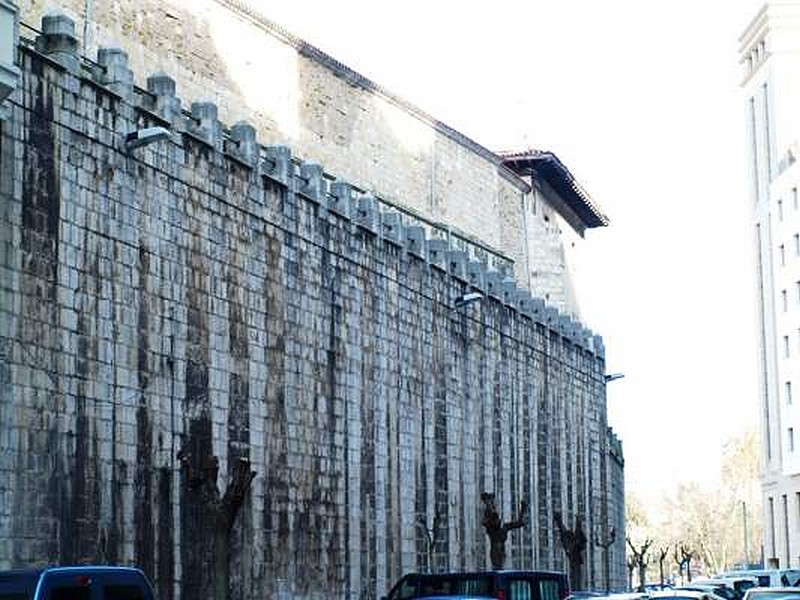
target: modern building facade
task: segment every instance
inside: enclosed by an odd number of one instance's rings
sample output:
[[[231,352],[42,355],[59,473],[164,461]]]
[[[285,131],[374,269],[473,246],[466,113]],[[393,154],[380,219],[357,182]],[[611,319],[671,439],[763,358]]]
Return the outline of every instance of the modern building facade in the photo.
[[[758,349],[761,428],[762,434],[762,468],[764,523],[763,559],[770,565],[784,567],[800,565],[800,375],[800,208],[798,197],[800,185],[800,165],[796,163],[800,149],[800,2],[769,2],[759,10],[740,38],[740,61],[744,70],[743,83],[747,131],[749,195],[752,207],[755,246],[759,344]]]

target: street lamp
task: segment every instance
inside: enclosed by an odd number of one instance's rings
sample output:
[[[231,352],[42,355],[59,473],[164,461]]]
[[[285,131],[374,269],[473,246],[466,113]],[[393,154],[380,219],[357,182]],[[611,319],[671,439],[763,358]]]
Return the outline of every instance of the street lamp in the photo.
[[[471,292],[460,295],[456,298],[453,303],[453,308],[456,309],[471,303],[482,300],[484,296],[479,292]]]
[[[612,373],[610,374],[605,374],[604,377],[604,381],[607,383],[615,380],[620,379],[625,377],[624,373]]]

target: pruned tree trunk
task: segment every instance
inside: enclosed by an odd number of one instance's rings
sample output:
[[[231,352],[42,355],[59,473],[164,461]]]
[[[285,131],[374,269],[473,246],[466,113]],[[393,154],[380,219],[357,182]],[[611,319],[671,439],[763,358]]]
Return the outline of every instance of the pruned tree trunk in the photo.
[[[231,480],[221,498],[217,486],[218,464],[217,457],[211,457],[203,462],[200,469],[192,468],[191,455],[182,452],[178,454],[186,480],[188,490],[196,496],[207,518],[202,521],[211,524],[213,530],[209,532],[212,541],[211,564],[206,565],[211,579],[210,586],[206,593],[213,594],[213,600],[227,600],[230,580],[230,541],[231,532],[237,516],[244,502],[256,472],[250,470],[250,461],[243,458],[235,465]],[[207,578],[202,578],[208,583]]]
[[[610,591],[610,549],[613,545],[616,539],[616,530],[612,527],[607,538],[603,538],[598,534],[595,541],[596,545],[602,547],[604,552],[603,559],[604,580],[605,586],[605,592],[607,595]]]
[[[633,574],[636,567],[636,563],[635,558],[631,555],[626,562],[626,564],[628,575],[628,590],[633,591]]]
[[[659,550],[659,565],[660,585],[663,586],[665,582],[664,567],[664,562],[669,552],[669,546],[665,546]]]
[[[688,546],[682,545],[680,546],[681,560],[685,565],[687,582],[691,582],[692,578],[691,569],[691,562],[694,556],[694,552],[689,549]]]
[[[646,578],[646,569],[649,563],[648,556],[648,550],[652,543],[652,540],[646,540],[638,550],[633,544],[629,538],[625,538],[631,550],[635,565],[638,569],[639,575],[639,585],[638,590],[643,592],[645,588]]]
[[[504,568],[505,560],[505,544],[507,540],[509,531],[523,527],[526,523],[525,518],[528,506],[526,501],[521,502],[518,518],[513,521],[503,523],[495,507],[494,494],[484,492],[480,495],[485,507],[482,523],[490,540],[490,558],[493,569],[499,570]]]
[[[569,565],[569,576],[571,589],[575,590],[582,589],[582,573],[583,557],[587,544],[587,539],[583,529],[581,517],[578,515],[575,519],[575,525],[573,529],[567,529],[564,524],[560,513],[556,512],[554,516],[559,533],[562,546],[567,556]]]

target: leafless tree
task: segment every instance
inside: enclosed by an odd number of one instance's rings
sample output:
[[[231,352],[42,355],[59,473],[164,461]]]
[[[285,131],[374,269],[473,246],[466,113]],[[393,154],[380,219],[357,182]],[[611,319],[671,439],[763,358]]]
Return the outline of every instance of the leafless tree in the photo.
[[[528,506],[526,501],[522,501],[517,519],[504,523],[498,513],[495,504],[494,494],[483,492],[480,497],[485,506],[482,523],[490,540],[490,558],[493,569],[503,569],[505,561],[505,544],[509,531],[523,527],[526,523],[525,516]]]
[[[654,541],[651,539],[646,539],[644,543],[637,549],[628,537],[626,537],[626,541],[631,551],[634,562],[639,574],[639,583],[638,590],[643,592],[646,581],[646,570],[649,563],[648,550]]]
[[[195,495],[206,517],[202,522],[211,523],[213,543],[213,565],[207,565],[213,570],[210,574],[213,579],[213,600],[227,600],[230,580],[229,565],[230,534],[238,514],[244,502],[256,472],[250,470],[250,461],[242,457],[234,467],[231,479],[224,493],[220,495],[217,485],[218,467],[218,459],[212,456],[205,460],[200,469],[193,469],[190,453],[182,452],[178,455],[189,493]]]
[[[669,545],[662,547],[658,550],[659,571],[660,577],[660,584],[663,586],[665,582],[664,567],[664,562],[669,553]]]
[[[418,525],[423,531],[426,537],[426,557],[425,557],[427,572],[432,574],[433,570],[433,555],[438,532],[441,525],[441,514],[437,507],[433,519],[432,525],[429,529],[426,518],[423,514],[418,517]]]
[[[626,561],[626,565],[628,574],[628,590],[633,590],[633,574],[636,567],[636,563],[634,555],[630,555]]]
[[[610,591],[610,549],[616,540],[616,530],[612,527],[609,531],[607,537],[603,538],[599,531],[597,534],[595,540],[595,544],[604,549],[603,561],[605,588],[607,595]]]
[[[564,524],[560,513],[556,512],[554,516],[559,533],[562,546],[568,558],[570,585],[571,589],[577,590],[582,588],[582,573],[583,557],[587,544],[587,538],[583,529],[582,520],[579,514],[575,518],[575,525],[573,529],[568,529]]]
[[[679,567],[681,576],[682,576],[685,568],[687,581],[691,582],[692,578],[691,571],[691,562],[694,557],[694,552],[690,550],[688,546],[682,544],[676,547],[674,555],[675,560]]]

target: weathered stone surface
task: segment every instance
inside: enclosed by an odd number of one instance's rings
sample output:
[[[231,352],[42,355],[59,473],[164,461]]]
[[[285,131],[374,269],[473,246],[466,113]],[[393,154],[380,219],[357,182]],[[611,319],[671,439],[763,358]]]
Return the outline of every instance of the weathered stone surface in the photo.
[[[504,515],[529,498],[531,525],[512,535],[508,548],[509,566],[563,569],[565,558],[552,533],[553,514],[581,515],[588,531],[605,522],[610,509],[603,361],[490,297],[468,311],[454,312],[451,304],[467,284],[401,247],[331,212],[320,216],[318,204],[295,192],[289,177],[253,177],[251,169],[221,152],[220,125],[210,107],[194,113],[213,145],[187,136],[131,156],[102,141],[150,124],[155,115],[122,107],[118,97],[23,50],[24,103],[0,129],[0,167],[13,178],[0,177],[0,301],[0,567],[85,561],[138,563],[154,579],[161,599],[202,597],[208,585],[211,540],[204,507],[183,475],[182,464],[201,471],[217,456],[221,489],[240,458],[248,459],[258,474],[234,528],[230,567],[232,597],[377,597],[408,570],[486,567],[488,547],[480,523],[480,492],[492,490]],[[593,546],[588,549],[586,581],[598,585],[600,554]],[[442,519],[429,557],[421,522],[431,524],[436,513]]]
[[[146,76],[158,68],[170,74],[177,83],[177,96],[188,101],[211,97],[218,100],[220,121],[231,124],[243,119],[252,121],[263,144],[289,144],[297,156],[314,160],[362,190],[377,190],[385,200],[411,208],[433,222],[445,222],[512,258],[515,278],[564,313],[578,313],[564,256],[571,250],[549,197],[551,190],[524,191],[528,186],[499,166],[497,157],[479,144],[437,121],[448,115],[428,115],[395,95],[403,90],[388,91],[278,27],[266,16],[239,0],[58,0],[56,4],[80,25],[88,12],[89,26],[70,33],[71,49],[83,46],[90,57],[101,46],[121,46],[130,56],[130,66],[144,87]],[[52,3],[28,0],[18,2],[22,21],[36,27]],[[89,39],[76,41],[86,31]]]

